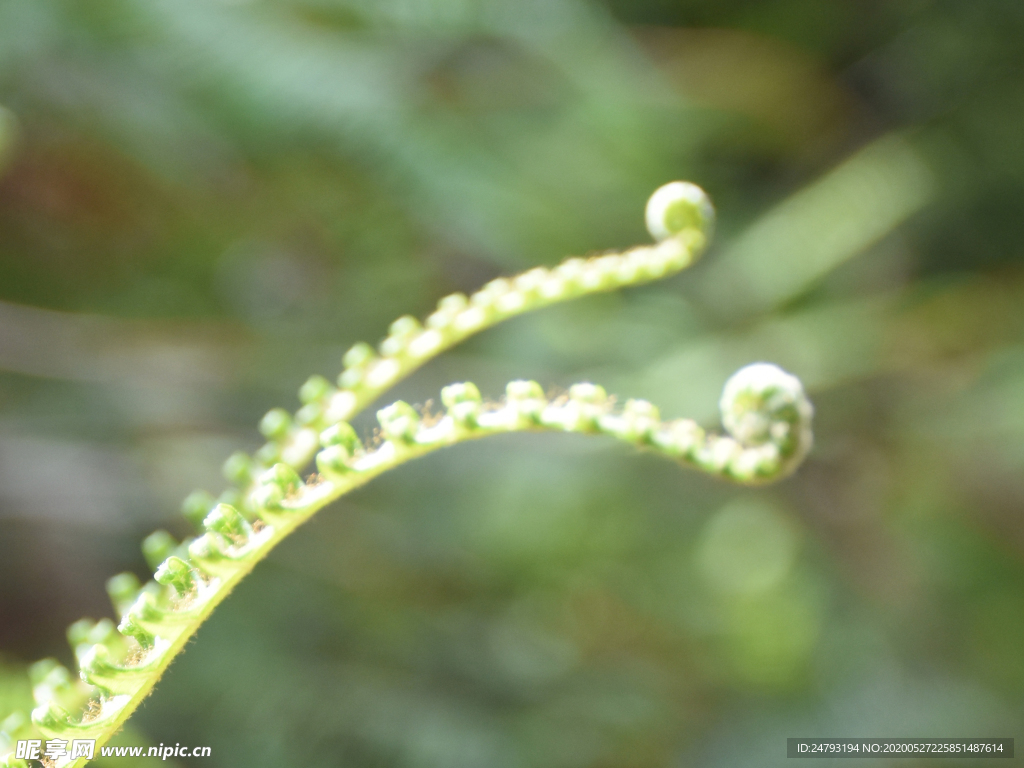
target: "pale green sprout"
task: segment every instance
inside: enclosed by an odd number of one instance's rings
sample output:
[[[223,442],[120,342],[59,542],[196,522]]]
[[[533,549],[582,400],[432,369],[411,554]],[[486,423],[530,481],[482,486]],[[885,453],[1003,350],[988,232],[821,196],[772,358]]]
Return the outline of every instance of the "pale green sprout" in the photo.
[[[645,400],[627,400],[620,408],[599,384],[574,384],[565,396],[550,398],[536,381],[512,381],[500,401],[487,403],[473,383],[452,384],[441,392],[445,415],[427,420],[412,405],[399,401],[378,411],[379,439],[372,446],[364,446],[348,420],[398,380],[468,336],[518,314],[583,295],[650,281],[689,267],[705,247],[715,214],[699,186],[675,181],[657,190],[646,207],[647,224],[657,244],[586,258],[571,258],[552,269],[536,268],[518,276],[493,281],[471,296],[446,296],[423,324],[409,316],[395,321],[378,349],[359,343],[345,354],[337,387],[321,376],[311,377],[298,391],[302,406],[293,416],[280,408],[269,411],[259,425],[268,442],[252,456],[237,452],[224,463],[224,474],[232,486],[218,498],[200,490],[187,497],[182,512],[198,528],[199,536],[179,542],[162,530],[148,536],[142,546],[155,578],[143,586],[131,573],[113,577],[106,586],[121,623],[82,619],[67,632],[81,671],[75,677],[53,660],[40,661],[30,670],[37,704],[30,721],[17,714],[4,721],[0,735],[0,766],[26,766],[12,751],[17,738],[95,739],[98,749],[120,728],[208,615],[272,548],[318,510],[384,472],[439,448],[488,435],[524,431],[549,431],[607,435],[713,475],[744,484],[766,483],[791,473],[811,448],[811,408],[798,379],[765,362],[744,368],[728,381],[720,404],[727,435],[709,434],[691,419],[663,421],[657,408]],[[318,473],[305,480],[299,474],[315,456]],[[83,766],[85,759],[60,758],[55,767]]]
[[[700,230],[708,239],[712,235],[715,216],[714,208],[706,194],[700,187],[689,182],[677,181],[666,184],[655,191],[647,203],[645,217],[648,230],[655,239],[659,242],[688,230]]]

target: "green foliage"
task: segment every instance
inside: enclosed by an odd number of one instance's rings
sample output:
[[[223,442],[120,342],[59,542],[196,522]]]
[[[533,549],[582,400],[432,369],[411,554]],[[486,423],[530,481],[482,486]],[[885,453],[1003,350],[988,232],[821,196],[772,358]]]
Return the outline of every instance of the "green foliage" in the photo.
[[[496,398],[510,379],[536,380],[556,400],[570,382],[592,381],[712,427],[723,382],[748,362],[768,359],[799,376],[816,403],[815,450],[787,481],[760,489],[712,481],[614,442],[554,433],[499,435],[434,452],[346,495],[275,549],[212,614],[129,721],[124,743],[212,744],[211,766],[332,765],[414,768],[780,765],[780,740],[794,733],[1009,735],[1024,721],[1024,563],[1020,512],[1024,489],[1021,134],[1024,19],[1018,1],[857,3],[808,0],[550,0],[260,0],[256,2],[117,0],[7,0],[0,4],[0,103],[4,110],[0,195],[0,717],[33,707],[25,669],[43,655],[75,669],[63,629],[81,616],[119,616],[175,544],[199,532],[219,494],[194,494],[182,519],[174,511],[193,486],[219,490],[224,457],[234,485],[261,471],[260,445],[297,432],[295,392],[312,371],[336,388],[337,360],[360,337],[377,343],[395,316],[428,317],[437,299],[576,254],[644,241],[638,210],[651,191],[672,178],[698,179],[719,205],[713,249],[686,275],[562,304],[494,327],[425,364],[330,439],[345,447],[379,429],[373,413],[400,398],[428,420],[448,411],[423,399],[467,378]],[[124,605],[112,615],[103,580],[127,569],[111,590]]]

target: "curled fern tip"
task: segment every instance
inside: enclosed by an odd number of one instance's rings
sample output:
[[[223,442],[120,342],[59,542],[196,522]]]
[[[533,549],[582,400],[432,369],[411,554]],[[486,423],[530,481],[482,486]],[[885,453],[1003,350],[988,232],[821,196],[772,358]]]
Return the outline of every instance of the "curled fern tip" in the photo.
[[[773,468],[770,479],[774,480],[792,473],[800,464],[812,446],[813,438],[811,427],[813,408],[799,379],[775,365],[761,362],[749,365],[736,372],[725,384],[720,402],[723,426],[738,442],[764,454],[765,462]]]
[[[715,211],[706,193],[698,186],[689,182],[675,181],[664,185],[654,192],[647,203],[645,216],[648,230],[654,239],[659,242],[678,235],[687,230],[695,230],[703,234],[706,239],[710,239],[715,219]]]

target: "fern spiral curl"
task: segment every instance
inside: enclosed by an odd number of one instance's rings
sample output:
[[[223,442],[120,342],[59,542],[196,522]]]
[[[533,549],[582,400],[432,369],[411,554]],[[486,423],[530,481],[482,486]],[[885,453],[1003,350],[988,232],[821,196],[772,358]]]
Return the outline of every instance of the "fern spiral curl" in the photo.
[[[536,381],[512,381],[500,402],[485,402],[473,383],[451,384],[440,393],[445,415],[428,418],[402,400],[379,410],[380,440],[367,448],[348,420],[403,376],[470,335],[516,315],[571,298],[653,280],[691,265],[705,246],[715,213],[703,191],[691,184],[676,181],[655,192],[645,214],[656,244],[584,259],[572,258],[553,269],[536,268],[513,278],[494,280],[469,297],[457,293],[443,299],[423,324],[409,316],[395,321],[378,350],[358,343],[345,354],[337,387],[321,376],[311,377],[298,391],[302,407],[293,415],[282,409],[271,409],[259,423],[267,442],[254,456],[235,454],[224,464],[224,475],[233,486],[218,498],[196,491],[184,503],[183,512],[198,528],[198,536],[179,542],[162,530],[144,540],[143,551],[155,577],[143,586],[131,573],[113,577],[106,586],[121,622],[80,620],[67,633],[80,669],[77,678],[54,660],[40,661],[30,669],[37,706],[30,719],[15,714],[0,724],[0,766],[25,766],[11,751],[15,740],[41,734],[46,738],[95,739],[100,747],[124,723],[208,615],[273,547],[315,512],[386,471],[440,448],[495,434],[528,431],[549,431],[607,435],[721,478],[747,484],[767,482],[791,473],[810,449],[812,409],[798,379],[765,362],[743,368],[726,383],[720,405],[726,435],[708,434],[691,419],[663,421],[656,406],[644,400],[627,400],[620,408],[599,384],[574,384],[565,395],[551,399]],[[58,758],[56,768],[83,766],[85,758]],[[303,481],[299,473],[314,456],[318,473]]]

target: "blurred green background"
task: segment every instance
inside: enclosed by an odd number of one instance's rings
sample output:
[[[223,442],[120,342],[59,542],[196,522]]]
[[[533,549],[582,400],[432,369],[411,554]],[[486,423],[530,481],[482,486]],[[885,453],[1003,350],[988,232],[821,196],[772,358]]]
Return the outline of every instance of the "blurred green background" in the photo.
[[[511,436],[441,452],[389,474],[324,511],[272,554],[207,623],[132,720],[127,742],[211,745],[207,766],[349,766],[419,768],[595,768],[784,765],[787,736],[1018,736],[1024,714],[1024,5],[1017,0],[722,0],[0,0],[0,717],[27,699],[24,666],[48,654],[72,663],[63,632],[74,619],[111,615],[103,582],[123,569],[147,576],[138,542],[157,526],[185,535],[178,503],[193,487],[221,490],[220,463],[232,450],[259,446],[255,423],[270,406],[297,407],[296,388],[312,373],[336,376],[341,353],[357,340],[377,341],[397,315],[429,313],[438,297],[572,254],[645,242],[643,203],[656,186],[679,177],[703,185],[719,207],[716,242],[698,267],[660,283],[546,310],[489,331],[419,371],[391,394],[422,404],[450,381],[472,379],[494,397],[509,378],[531,377],[552,388],[588,379],[714,426],[719,388],[738,366],[767,359],[801,376],[816,403],[816,448],[796,477],[763,490],[734,488],[607,442],[572,436]]]

